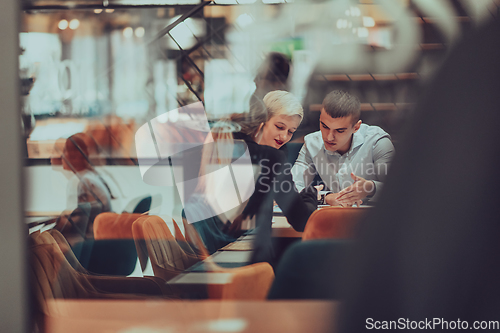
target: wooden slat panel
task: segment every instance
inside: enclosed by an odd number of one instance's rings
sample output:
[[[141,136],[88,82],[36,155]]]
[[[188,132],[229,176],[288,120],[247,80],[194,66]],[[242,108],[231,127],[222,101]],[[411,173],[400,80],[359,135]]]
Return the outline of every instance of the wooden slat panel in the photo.
[[[351,74],[347,76],[353,81],[373,81],[374,78],[369,74]]]
[[[386,81],[397,80],[397,78],[395,74],[372,74],[375,80],[380,81]]]

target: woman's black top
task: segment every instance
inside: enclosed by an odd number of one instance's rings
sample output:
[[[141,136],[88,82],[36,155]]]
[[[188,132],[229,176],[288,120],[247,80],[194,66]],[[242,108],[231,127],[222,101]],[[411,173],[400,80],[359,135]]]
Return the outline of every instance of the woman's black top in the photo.
[[[294,185],[291,174],[292,165],[288,163],[284,152],[269,146],[259,145],[247,135],[240,133],[234,133],[234,139],[244,140],[247,145],[253,165],[258,165],[260,169],[255,185],[255,190],[243,212],[246,216],[251,217],[255,216],[256,222],[256,234],[252,262],[271,261],[274,256],[271,242],[273,207],[273,200],[277,203],[284,215],[295,230],[303,231],[309,217],[317,208],[317,190],[313,187],[309,187],[299,193]]]
[[[252,164],[260,166],[260,172],[256,181],[255,190],[244,210],[243,214],[251,217],[262,210],[261,206],[271,205],[271,215],[273,199],[282,210],[284,215],[295,230],[299,231],[303,231],[306,223],[310,215],[317,207],[317,194],[315,188],[308,188],[300,193],[296,190],[291,174],[291,167],[293,166],[288,163],[284,152],[269,146],[259,145],[248,136],[240,133],[235,133],[233,138],[244,140],[247,145],[251,158]]]
[[[248,136],[241,133],[233,133],[234,140],[243,140],[244,144],[235,145],[235,155],[241,155],[248,148],[252,165],[259,167],[260,171],[257,175],[255,181],[255,189],[242,213],[246,217],[255,217],[256,229],[252,232],[256,234],[255,240],[253,262],[265,261],[272,262],[273,256],[271,241],[271,230],[273,214],[273,201],[277,202],[284,215],[295,230],[303,231],[308,218],[317,207],[317,193],[314,187],[307,188],[300,193],[296,189],[291,176],[291,166],[287,161],[285,153],[272,147],[259,145]],[[214,212],[204,195],[195,193],[187,199],[182,217],[186,218],[185,211],[189,211],[192,221],[188,220],[197,230],[211,254],[236,239],[222,232],[228,226]],[[202,154],[200,150],[193,150],[186,160],[193,161]]]

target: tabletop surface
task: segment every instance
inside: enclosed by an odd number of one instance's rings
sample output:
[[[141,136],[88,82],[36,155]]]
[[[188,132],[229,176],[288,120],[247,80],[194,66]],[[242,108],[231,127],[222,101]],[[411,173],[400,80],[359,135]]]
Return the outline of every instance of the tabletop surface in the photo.
[[[219,263],[244,263],[249,262],[252,254],[252,253],[251,249],[250,251],[219,251],[214,254],[211,256],[214,262]]]
[[[205,300],[200,301],[156,300],[52,300],[48,302],[47,333],[113,332],[130,333],[142,332],[151,333],[214,332],[239,333],[260,332],[295,333],[312,332],[316,333],[331,332],[333,322],[338,304],[332,301],[222,301]]]

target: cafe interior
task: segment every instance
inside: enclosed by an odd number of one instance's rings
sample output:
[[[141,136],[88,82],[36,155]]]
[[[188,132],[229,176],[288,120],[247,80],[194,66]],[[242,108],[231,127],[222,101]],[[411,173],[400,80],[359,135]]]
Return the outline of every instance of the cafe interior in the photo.
[[[359,332],[369,329],[500,329],[500,269],[497,262],[499,225],[497,156],[500,79],[500,1],[496,0],[52,0],[2,0],[0,17],[3,24],[0,104],[4,113],[2,124],[2,222],[0,226],[0,324],[2,332],[288,332]],[[237,217],[252,200],[258,173],[246,150],[223,167],[215,166],[211,177],[202,178],[201,170],[207,148],[225,125],[234,133],[231,115],[248,113],[252,98],[277,90],[290,92],[303,107],[301,121],[281,150],[290,168],[301,157],[306,136],[320,130],[324,96],[339,89],[358,98],[362,124],[379,127],[388,134],[396,152],[376,201],[344,207],[320,203],[299,229],[289,223],[290,216],[275,198],[270,225],[259,225],[260,212],[240,222]],[[257,260],[256,250],[264,248],[273,256],[268,260]],[[203,182],[204,204],[194,194]]]

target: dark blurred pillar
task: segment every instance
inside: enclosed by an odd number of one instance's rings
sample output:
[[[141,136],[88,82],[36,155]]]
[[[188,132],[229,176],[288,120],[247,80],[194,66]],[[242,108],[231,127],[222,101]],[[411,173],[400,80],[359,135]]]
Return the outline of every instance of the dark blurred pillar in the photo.
[[[28,328],[27,324],[26,299],[27,292],[26,278],[25,241],[26,237],[23,218],[22,195],[22,176],[23,166],[22,159],[20,107],[20,88],[18,64],[19,50],[19,1],[13,0],[1,0],[0,5],[0,20],[2,27],[0,31],[0,152],[0,277],[0,320],[2,332],[26,332]]]

